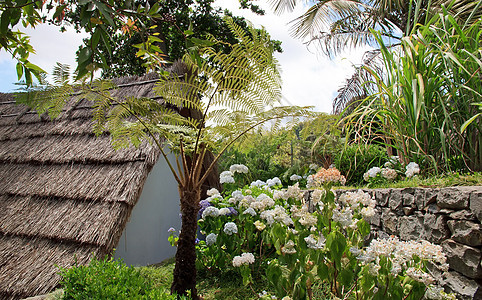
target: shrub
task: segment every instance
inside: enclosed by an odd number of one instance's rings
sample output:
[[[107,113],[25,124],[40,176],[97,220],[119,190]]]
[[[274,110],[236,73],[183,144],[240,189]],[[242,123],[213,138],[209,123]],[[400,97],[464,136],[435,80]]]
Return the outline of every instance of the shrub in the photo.
[[[377,145],[360,145],[354,144],[348,146],[335,157],[335,165],[340,172],[346,176],[347,184],[351,185],[363,183],[364,179],[363,178],[364,173],[373,167],[377,167],[383,165],[389,158],[385,148]]]
[[[452,295],[448,295],[436,284],[436,280],[427,271],[427,263],[445,272],[448,268],[441,246],[424,241],[410,242],[400,241],[396,238],[373,240],[368,247],[363,246],[371,227],[366,220],[374,217],[376,201],[368,194],[362,191],[346,193],[336,197],[332,190],[333,185],[343,183],[344,178],[337,169],[320,169],[309,181],[315,190],[311,192],[309,204],[305,200],[305,193],[297,184],[285,190],[278,190],[279,184],[274,185],[254,183],[249,187],[222,195],[214,189],[209,191],[210,199],[203,200],[199,226],[206,239],[198,243],[198,267],[205,270],[237,273],[244,285],[252,285],[256,278],[265,277],[278,298],[289,299],[313,299],[316,287],[323,286],[323,295],[316,294],[318,298],[371,299],[421,299],[425,295],[433,295],[432,299],[455,299]],[[264,292],[260,297],[268,300],[272,295]]]
[[[99,260],[94,257],[88,266],[80,265],[76,263],[72,268],[60,268],[59,274],[62,276],[61,285],[64,290],[64,294],[63,299],[167,299],[176,299],[175,295],[166,294],[165,290],[155,288],[154,282],[141,275],[141,272],[135,268],[126,266],[121,260],[115,260],[112,258],[106,258]]]

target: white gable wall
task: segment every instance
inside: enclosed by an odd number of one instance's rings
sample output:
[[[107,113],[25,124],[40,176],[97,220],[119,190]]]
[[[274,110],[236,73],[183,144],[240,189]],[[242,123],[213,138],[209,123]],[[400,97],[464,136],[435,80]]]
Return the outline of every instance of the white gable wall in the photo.
[[[173,226],[178,234],[181,225],[179,199],[177,184],[167,164],[161,155],[148,176],[144,186],[139,200],[133,209],[131,216],[122,235],[115,252],[115,258],[122,258],[126,264],[131,265],[140,266],[158,263],[175,255],[176,248],[171,246],[168,241],[168,229]],[[170,162],[174,161],[174,155],[170,154]]]

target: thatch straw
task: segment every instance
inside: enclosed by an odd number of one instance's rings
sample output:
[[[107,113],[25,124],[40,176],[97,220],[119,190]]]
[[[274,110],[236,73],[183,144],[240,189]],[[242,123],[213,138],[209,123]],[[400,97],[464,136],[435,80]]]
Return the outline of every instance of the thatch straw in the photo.
[[[59,241],[37,238],[17,236],[11,236],[0,234],[0,299],[19,299],[34,295],[44,294],[50,291],[56,287],[60,279],[56,265],[60,267],[66,267],[74,265],[76,259],[79,264],[86,264],[94,256],[101,256],[106,255],[99,248],[83,244],[80,248],[78,244]]]
[[[108,135],[95,136],[92,132],[91,105],[87,100],[75,101],[81,94],[73,95],[59,119],[52,121],[21,105],[16,105],[11,94],[0,94],[0,299],[20,298],[48,292],[58,284],[57,266],[72,266],[75,253],[79,263],[86,264],[94,253],[99,256],[108,253],[117,245],[132,210],[139,197],[148,174],[159,157],[159,150],[145,142],[138,149],[113,151]],[[155,84],[156,74],[143,77],[126,78],[113,80],[120,87],[110,92],[117,97],[153,97],[152,89]]]

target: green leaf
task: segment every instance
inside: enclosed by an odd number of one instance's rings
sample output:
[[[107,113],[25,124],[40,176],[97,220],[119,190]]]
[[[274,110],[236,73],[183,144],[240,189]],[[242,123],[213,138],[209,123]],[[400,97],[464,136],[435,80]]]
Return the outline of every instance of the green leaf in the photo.
[[[321,280],[325,280],[329,278],[329,269],[327,265],[323,263],[322,263],[317,266],[317,274],[320,278]]]
[[[344,285],[346,288],[347,291],[349,289],[347,288],[351,285],[354,278],[354,275],[353,270],[343,269],[339,274],[339,279],[343,286]]]
[[[341,259],[346,247],[346,239],[344,235],[337,231],[332,231],[328,236],[326,241],[326,245],[328,249],[329,249],[333,259],[337,262],[338,265],[340,265]]]
[[[6,35],[11,21],[11,11],[10,9],[6,9],[2,14],[1,16],[0,23],[0,32],[2,35]]]
[[[99,42],[101,36],[101,32],[102,28],[100,26],[96,26],[94,32],[94,33],[91,38],[91,45],[93,49],[97,48],[97,46]]]
[[[98,10],[110,26],[115,27],[115,25],[114,21],[110,15],[115,13],[111,8],[107,6],[103,3],[99,1],[94,0],[93,3],[97,6]]]
[[[194,33],[195,32],[190,29],[187,30],[185,30],[184,33],[186,36],[193,35]]]
[[[18,79],[19,81],[23,75],[23,70],[24,66],[19,62],[16,64],[16,68]]]
[[[482,114],[480,113],[479,113],[475,115],[470,118],[463,123],[460,129],[462,133],[463,133],[472,122]]]
[[[163,41],[159,38],[155,36],[151,35],[148,37],[148,41],[153,42],[157,42],[162,43]]]
[[[78,64],[80,65],[85,63],[86,62],[90,62],[92,59],[92,50],[88,47],[82,47],[78,53]]]
[[[215,43],[211,41],[197,38],[193,37],[192,37],[188,39],[193,45],[198,46],[202,48],[206,47],[210,47],[214,45]]]
[[[25,66],[29,69],[40,73],[46,73],[43,69],[36,65],[32,63],[28,62],[26,64],[25,62]]]
[[[361,220],[357,222],[357,226],[359,230],[363,237],[367,236],[370,232],[371,231],[371,227],[369,223],[364,220]]]

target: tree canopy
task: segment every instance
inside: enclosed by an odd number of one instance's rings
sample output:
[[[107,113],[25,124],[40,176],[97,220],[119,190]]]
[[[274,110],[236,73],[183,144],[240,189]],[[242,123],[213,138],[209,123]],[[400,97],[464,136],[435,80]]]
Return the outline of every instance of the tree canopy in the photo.
[[[184,51],[192,45],[186,44],[186,36],[202,39],[209,33],[217,36],[226,43],[234,43],[234,37],[223,24],[222,17],[231,13],[212,7],[212,0],[158,1],[150,1],[78,0],[74,1],[54,0],[6,0],[0,2],[0,50],[4,49],[18,62],[16,68],[19,81],[22,77],[29,86],[34,76],[41,80],[42,69],[30,62],[29,55],[35,51],[28,36],[16,28],[19,26],[35,28],[40,22],[58,25],[61,31],[71,24],[78,30],[84,30],[90,35],[77,52],[77,60],[76,75],[80,78],[100,68],[104,70],[104,76],[109,77],[144,73],[146,65],[142,66],[141,58],[150,60],[150,66],[154,61],[161,65],[167,60],[173,60],[181,57]],[[233,17],[238,25],[246,29],[246,22],[243,18]],[[280,51],[280,41],[272,41],[273,45]],[[255,6],[245,4],[241,6],[257,11]]]

